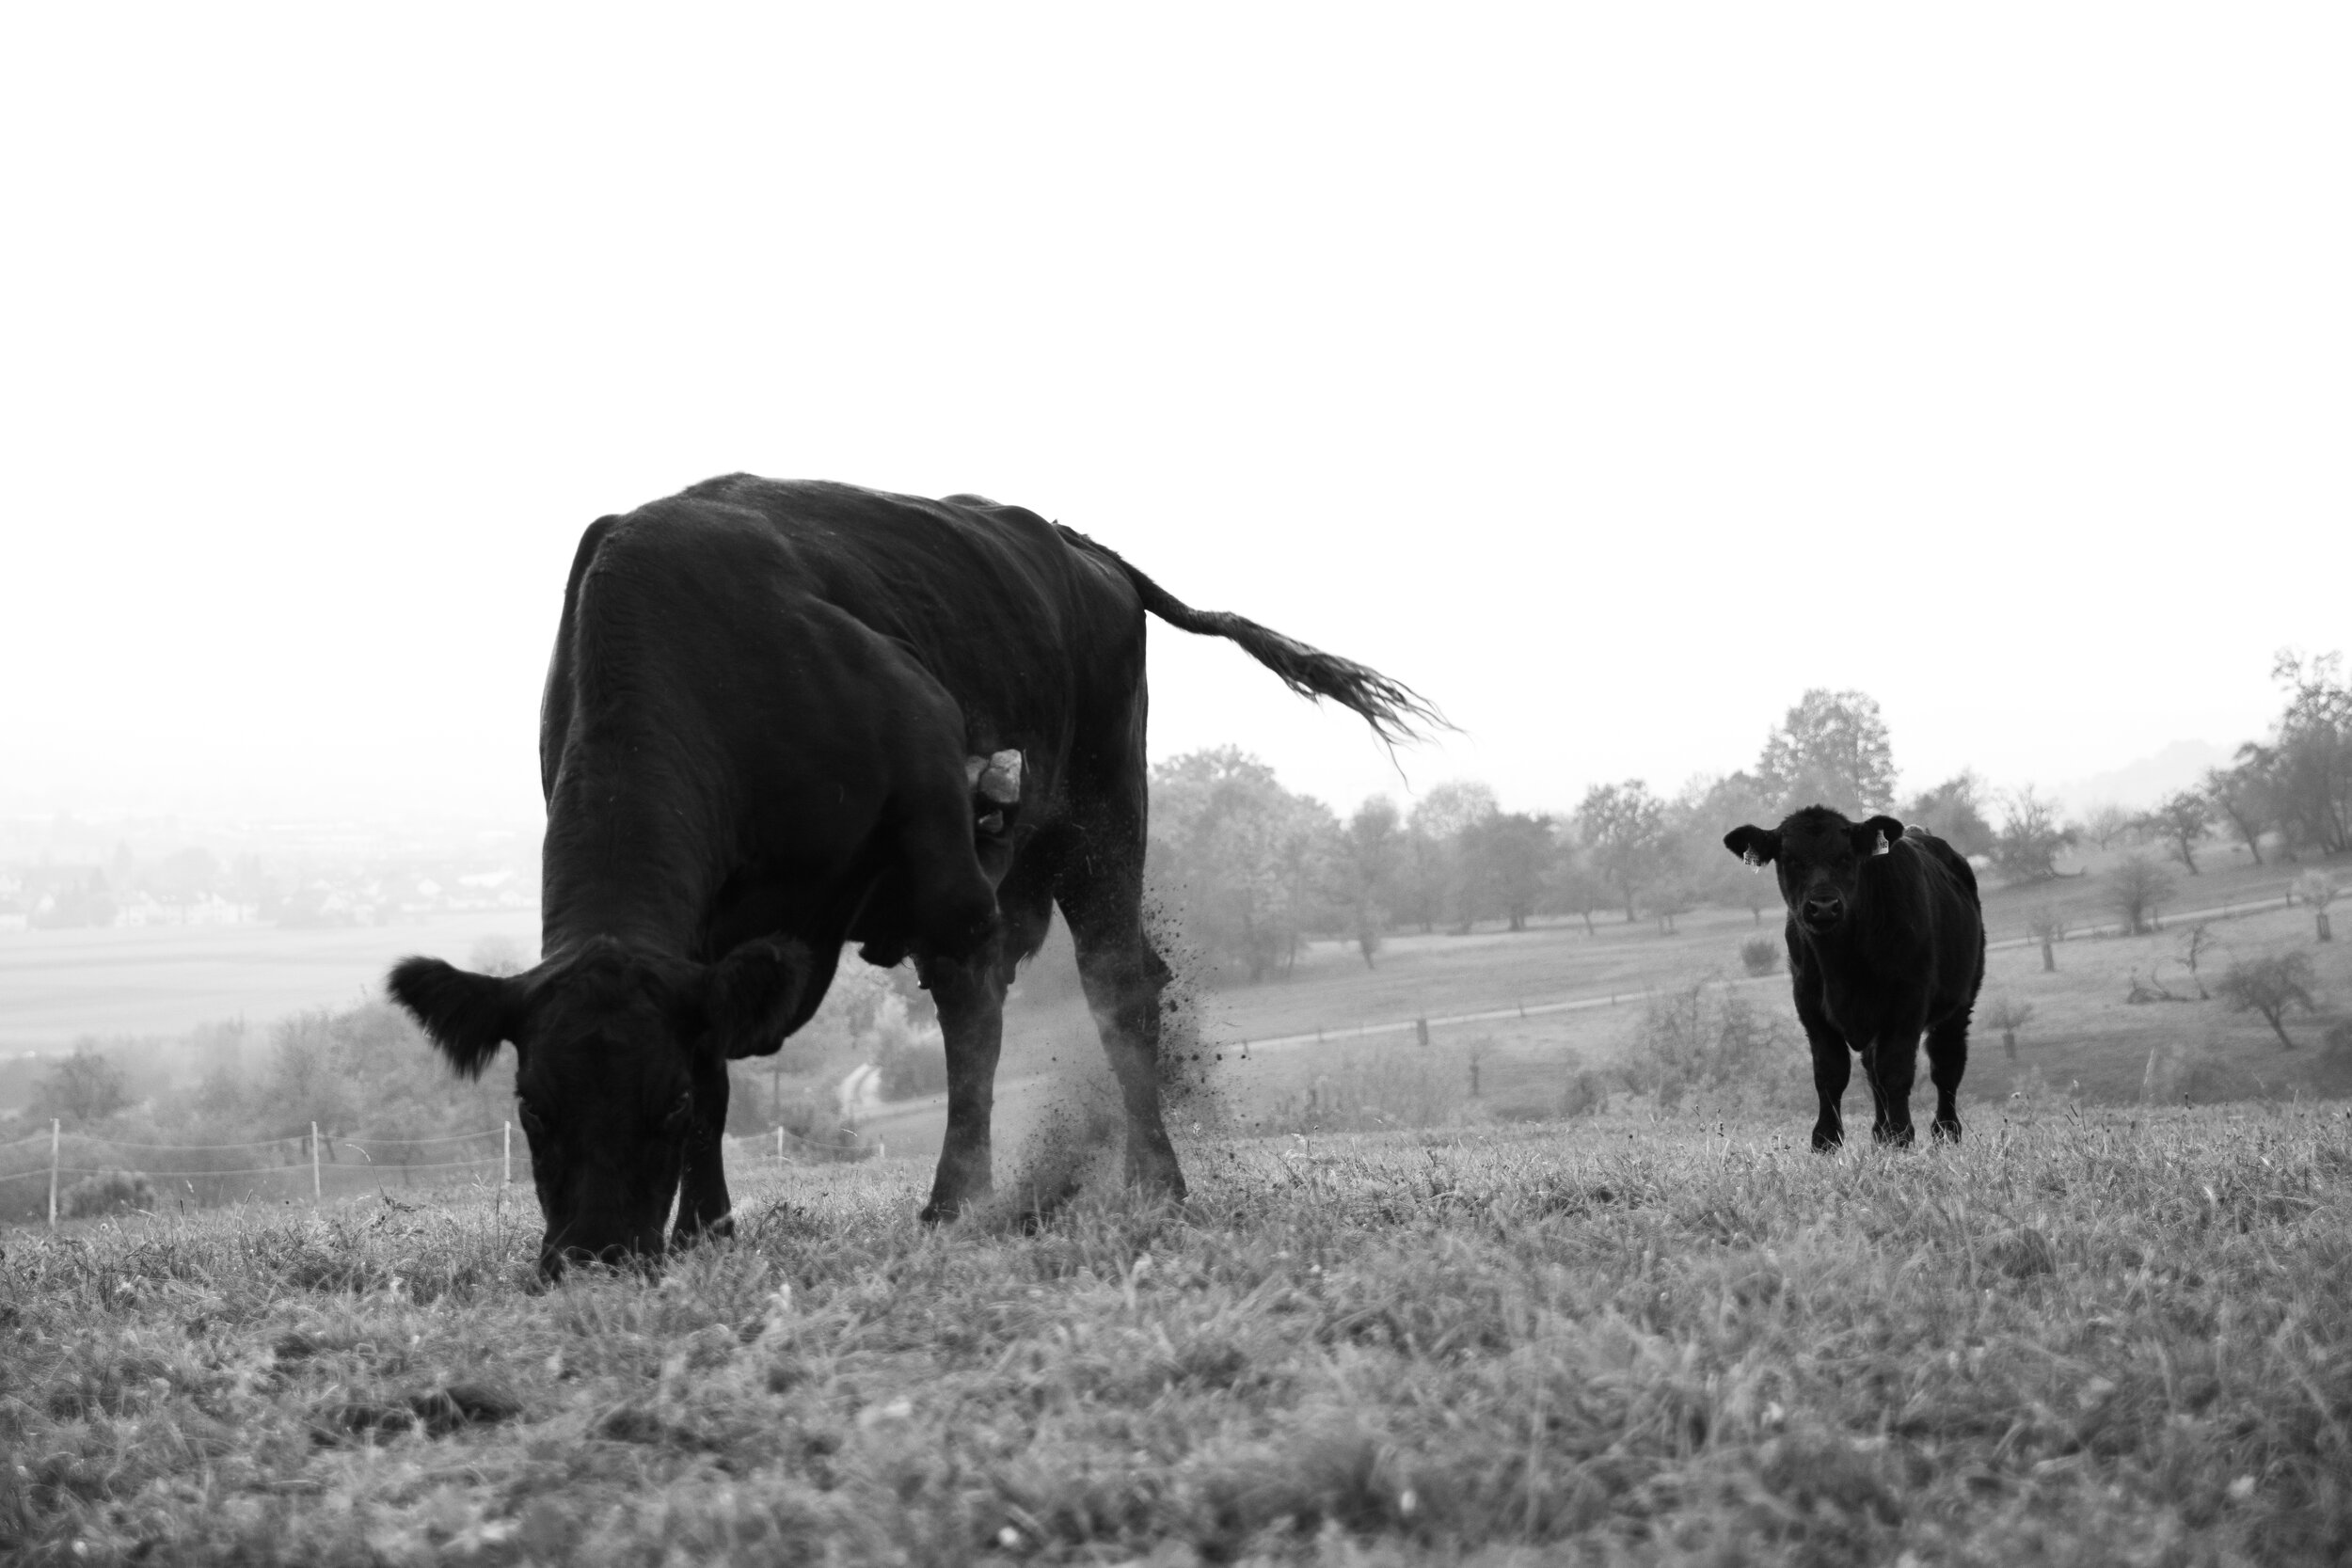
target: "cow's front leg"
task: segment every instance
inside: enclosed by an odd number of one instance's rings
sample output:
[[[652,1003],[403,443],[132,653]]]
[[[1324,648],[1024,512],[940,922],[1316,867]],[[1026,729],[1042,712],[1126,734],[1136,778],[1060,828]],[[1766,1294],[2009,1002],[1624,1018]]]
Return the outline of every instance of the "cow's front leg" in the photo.
[[[1820,1113],[1811,1136],[1811,1147],[1816,1152],[1836,1148],[1842,1144],[1842,1098],[1850,1080],[1852,1054],[1844,1035],[1831,1022],[1801,976],[1793,987],[1797,1010],[1810,1047]]]
[[[992,1191],[991,1126],[994,1076],[1001,1049],[1003,989],[995,975],[993,941],[982,954],[961,960],[922,961],[921,974],[937,1006],[945,1041],[948,1083],[946,1129],[931,1197],[920,1215],[926,1223],[951,1219]]]
[[[700,1240],[733,1235],[731,1202],[723,1169],[723,1132],[728,1112],[729,1076],[724,1059],[714,1056],[710,1061],[698,1063],[693,1073],[693,1114],[690,1121],[672,1239],[673,1247],[683,1247]]]
[[[1851,1053],[1846,1040],[1833,1034],[1823,1037],[1815,1037],[1810,1041],[1819,1112],[1811,1138],[1812,1149],[1823,1152],[1842,1145],[1842,1097],[1850,1080]]]

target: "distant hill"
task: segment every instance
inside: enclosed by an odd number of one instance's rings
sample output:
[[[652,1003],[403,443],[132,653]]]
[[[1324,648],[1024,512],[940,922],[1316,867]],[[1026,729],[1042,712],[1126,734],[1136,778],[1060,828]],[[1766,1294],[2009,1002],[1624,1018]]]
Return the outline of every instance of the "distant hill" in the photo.
[[[2203,740],[2185,739],[2170,742],[2156,752],[2118,768],[2058,784],[2052,792],[2072,811],[2079,813],[2096,804],[2110,802],[2129,808],[2151,806],[2168,794],[2196,784],[2207,768],[2227,765],[2232,755],[2231,750]]]

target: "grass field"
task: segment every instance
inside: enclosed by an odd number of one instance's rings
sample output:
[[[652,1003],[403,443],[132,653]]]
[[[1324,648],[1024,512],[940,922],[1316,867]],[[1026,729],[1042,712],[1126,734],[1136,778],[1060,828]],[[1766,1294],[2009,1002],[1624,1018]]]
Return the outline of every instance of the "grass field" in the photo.
[[[347,1006],[379,988],[389,963],[413,951],[435,952],[461,962],[476,942],[501,937],[534,954],[540,938],[537,910],[453,913],[411,925],[295,929],[267,926],[156,927],[13,932],[0,935],[0,1052],[59,1049],[77,1037],[168,1036],[238,1016],[260,1022],[310,1006]]]
[[[1195,1196],[1178,1212],[1088,1194],[1031,1233],[999,1216],[930,1231],[912,1220],[928,1170],[904,1162],[751,1177],[739,1240],[679,1260],[659,1283],[611,1276],[527,1291],[536,1217],[484,1197],[136,1219],[9,1235],[0,1271],[0,1544],[24,1562],[1060,1562],[2320,1563],[2352,1552],[2352,1125],[2339,1109],[1984,1117],[1963,1148],[1811,1156],[1784,1129],[1598,1122],[1458,1135],[1190,1143]]]

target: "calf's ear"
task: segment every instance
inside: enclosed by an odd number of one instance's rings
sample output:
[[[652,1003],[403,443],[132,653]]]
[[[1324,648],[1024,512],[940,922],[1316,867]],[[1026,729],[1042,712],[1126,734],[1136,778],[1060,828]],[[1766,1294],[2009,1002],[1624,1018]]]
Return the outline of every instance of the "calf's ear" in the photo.
[[[771,1053],[779,1047],[803,1001],[814,969],[810,949],[794,939],[755,940],[738,946],[707,970],[702,982],[701,1008],[712,1041],[729,1060]]]
[[[1861,825],[1856,834],[1862,852],[1872,855],[1885,853],[1890,846],[1903,836],[1904,827],[1900,821],[1889,816],[1874,816]]]
[[[1759,828],[1752,825],[1744,825],[1727,833],[1724,840],[1726,848],[1749,865],[1758,867],[1776,860],[1780,847],[1778,831]]]
[[[469,1078],[479,1077],[503,1040],[521,1044],[525,1016],[524,987],[518,978],[485,975],[462,971],[439,959],[413,956],[400,960],[389,974],[387,987],[389,996],[414,1018],[458,1072]]]

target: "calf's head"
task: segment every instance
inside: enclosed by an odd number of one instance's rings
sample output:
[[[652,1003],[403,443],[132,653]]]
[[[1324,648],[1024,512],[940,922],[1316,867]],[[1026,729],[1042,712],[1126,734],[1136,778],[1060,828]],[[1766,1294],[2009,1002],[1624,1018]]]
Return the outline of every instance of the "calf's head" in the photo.
[[[1903,825],[1892,816],[1876,816],[1858,825],[1827,807],[1812,806],[1790,815],[1775,830],[1744,825],[1724,835],[1726,848],[1751,865],[1774,864],[1783,896],[1791,917],[1811,933],[1824,937],[1840,929],[1854,911],[1865,864],[1902,836]]]
[[[794,1020],[812,971],[807,948],[791,941],[753,941],[709,965],[642,955],[602,937],[514,976],[474,974],[430,958],[405,958],[390,971],[387,988],[460,1073],[477,1078],[504,1042],[516,1050],[516,1113],[530,1145],[532,1176],[546,1223],[539,1269],[551,1278],[573,1258],[610,1261],[657,1254],[691,1139],[718,1135],[728,1058],[772,1050]]]

